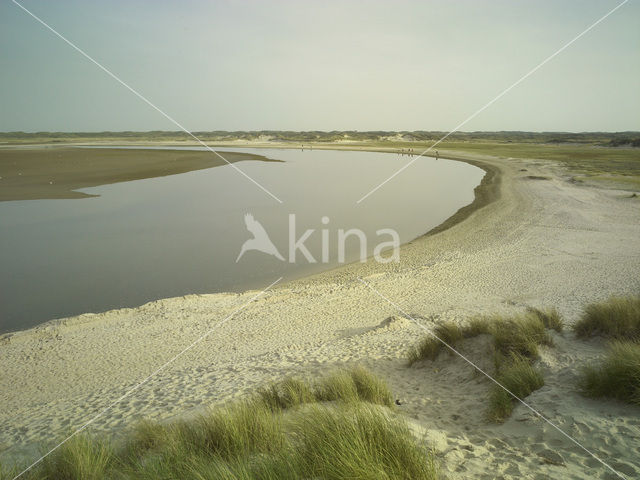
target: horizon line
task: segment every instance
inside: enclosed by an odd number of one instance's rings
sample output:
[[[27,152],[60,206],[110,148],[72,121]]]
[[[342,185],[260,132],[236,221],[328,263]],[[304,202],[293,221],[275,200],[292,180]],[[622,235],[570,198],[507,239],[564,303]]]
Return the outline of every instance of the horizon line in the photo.
[[[311,130],[269,129],[235,130],[194,130],[194,132],[203,133],[354,133],[358,134],[371,133],[379,133],[383,134],[390,133],[441,133],[446,130],[327,130],[321,130],[317,129]],[[13,130],[6,130],[0,131],[0,135],[11,134],[24,134],[28,135],[51,134],[120,134],[125,133],[129,134],[162,133],[166,133],[186,135],[183,131],[177,130],[156,130],[90,130],[86,131],[68,130],[41,130],[35,131]],[[580,131],[558,130],[469,130],[467,131],[458,131],[451,135],[458,134],[507,133],[548,134],[612,134],[635,133],[640,134],[640,130],[584,130]]]

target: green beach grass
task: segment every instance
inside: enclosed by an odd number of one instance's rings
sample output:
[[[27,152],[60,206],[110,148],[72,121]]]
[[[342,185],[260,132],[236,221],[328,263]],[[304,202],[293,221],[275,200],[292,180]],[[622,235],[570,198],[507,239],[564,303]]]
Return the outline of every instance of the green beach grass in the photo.
[[[525,398],[531,393],[544,385],[544,379],[541,371],[530,364],[530,360],[514,353],[509,359],[503,360],[497,372],[496,379],[505,389],[497,385],[492,386],[489,397],[489,404],[487,412],[488,418],[495,422],[502,422],[511,415],[514,407],[514,399],[512,394],[521,399]]]
[[[640,343],[636,341],[613,341],[608,345],[606,354],[600,361],[583,369],[580,384],[583,393],[590,397],[606,397],[615,399],[640,406]]]
[[[494,377],[502,386],[494,384],[490,389],[486,415],[489,420],[502,423],[512,413],[516,400],[514,395],[521,400],[544,385],[543,373],[533,365],[539,354],[539,345],[553,345],[548,330],[552,329],[558,332],[563,330],[562,320],[556,309],[544,310],[529,308],[527,312],[521,315],[511,317],[493,316],[473,318],[465,326],[447,322],[437,325],[434,330],[434,336],[426,337],[408,351],[408,364],[412,365],[420,361],[436,359],[442,350],[447,348],[441,341],[456,349],[462,340],[485,334],[492,336],[491,351],[494,361]]]
[[[392,396],[384,382],[361,367],[335,372],[314,382],[298,379],[287,379],[264,388],[252,397],[208,410],[193,418],[166,423],[142,421],[130,430],[123,441],[111,441],[106,437],[82,433],[75,436],[24,475],[24,479],[70,480],[127,479],[264,480],[314,478],[332,480],[352,479],[433,480],[439,478],[437,463],[432,452],[416,440],[405,421],[390,409]],[[18,470],[6,471],[0,478],[12,478]]]
[[[603,302],[595,303],[586,306],[582,316],[573,328],[578,337],[583,338],[599,336],[618,339],[636,339],[640,337],[640,296],[630,296],[624,297],[614,296]]]
[[[435,360],[442,350],[447,348],[441,341],[455,348],[461,340],[475,337],[482,334],[492,335],[494,351],[503,356],[515,354],[534,359],[538,357],[538,345],[551,345],[552,341],[546,329],[551,329],[561,332],[563,327],[561,318],[555,309],[542,310],[530,309],[527,313],[518,316],[508,317],[497,316],[477,317],[462,326],[452,322],[446,322],[436,325],[433,335],[426,336],[415,346],[410,348],[407,356],[408,364],[412,365],[421,360]]]
[[[316,381],[311,381],[293,377],[284,380],[278,383],[273,383],[258,390],[258,394],[262,401],[273,410],[292,408],[306,403],[340,401],[345,402],[365,402],[385,406],[390,408],[394,405],[391,391],[385,382],[362,367],[354,367],[348,370],[344,369],[334,371]]]
[[[591,365],[585,367],[581,372],[580,387],[585,395],[591,397],[607,397],[633,404],[640,405],[640,296],[613,296],[605,301],[591,304],[585,307],[582,317],[573,327],[577,336],[584,339],[600,336],[611,340],[603,358]]]

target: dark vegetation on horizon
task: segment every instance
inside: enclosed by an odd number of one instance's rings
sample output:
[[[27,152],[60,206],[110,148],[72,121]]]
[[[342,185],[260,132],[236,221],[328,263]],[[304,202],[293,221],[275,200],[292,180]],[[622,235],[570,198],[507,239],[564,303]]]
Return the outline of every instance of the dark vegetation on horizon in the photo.
[[[437,146],[441,156],[455,159],[462,155],[488,155],[493,157],[544,160],[561,163],[574,173],[584,177],[573,179],[580,183],[585,178],[598,182],[612,183],[611,175],[615,176],[615,187],[635,192],[640,184],[640,148],[640,132],[583,132],[579,133],[561,132],[533,132],[504,131],[500,132],[455,132]],[[304,132],[263,130],[265,131],[198,131],[193,134],[209,145],[256,141],[268,145],[278,146],[284,144],[293,147],[312,144],[318,147],[362,148],[374,150],[405,151],[410,148],[415,153],[425,151],[444,136],[447,132],[429,131],[365,131],[310,131]],[[161,131],[139,132],[39,132],[35,133],[13,132],[0,133],[0,145],[53,144],[83,143],[88,144],[110,143],[131,144],[137,142],[162,142],[169,145],[195,144],[195,140],[184,132]]]
[[[207,141],[251,140],[265,140],[287,142],[334,142],[346,140],[356,142],[395,142],[399,141],[414,142],[432,142],[438,140],[448,132],[441,131],[290,131],[262,130],[260,131],[203,131],[193,132],[197,137]],[[565,132],[538,132],[504,131],[493,132],[479,131],[477,132],[458,132],[451,134],[445,142],[479,141],[514,143],[561,144],[579,144],[609,147],[640,147],[640,132],[581,132],[577,133]],[[27,142],[56,142],[94,140],[140,140],[177,141],[194,140],[184,132],[174,131],[159,131],[137,132],[132,131],[114,132],[104,132],[0,132],[0,141],[20,143]]]

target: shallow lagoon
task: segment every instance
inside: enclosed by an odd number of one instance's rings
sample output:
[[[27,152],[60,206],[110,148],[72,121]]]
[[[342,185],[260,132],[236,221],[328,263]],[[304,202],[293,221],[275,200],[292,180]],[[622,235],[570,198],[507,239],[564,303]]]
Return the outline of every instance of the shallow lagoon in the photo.
[[[376,235],[377,229],[396,229],[403,244],[425,233],[473,201],[473,190],[485,174],[483,170],[466,163],[441,159],[421,158],[358,205],[357,200],[409,161],[410,157],[384,153],[323,150],[248,149],[215,148],[219,151],[238,151],[254,153],[285,161],[281,163],[245,161],[234,164],[284,201],[278,203],[228,165],[171,176],[106,185],[82,190],[100,197],[69,200],[31,200],[0,203],[0,265],[0,332],[28,328],[50,319],[137,305],[156,299],[190,294],[263,288],[281,275],[285,281],[338,266],[338,229],[358,228],[366,234],[369,255],[380,241],[389,241],[391,237]],[[288,260],[289,214],[295,214],[297,240],[307,229],[315,230],[304,243],[318,263],[311,263],[298,251],[295,263],[284,262],[258,251],[249,251],[236,263],[242,244],[251,237],[243,218],[249,212],[263,225],[277,249]],[[358,261],[360,251],[357,239],[350,236],[346,243],[346,261]],[[322,263],[323,228],[328,239],[329,263]]]

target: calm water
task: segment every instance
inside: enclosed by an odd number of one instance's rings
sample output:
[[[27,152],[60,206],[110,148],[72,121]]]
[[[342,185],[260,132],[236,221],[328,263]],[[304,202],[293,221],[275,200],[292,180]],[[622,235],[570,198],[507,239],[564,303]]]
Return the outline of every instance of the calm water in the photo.
[[[360,204],[355,201],[411,159],[406,156],[366,152],[220,148],[216,150],[251,152],[286,161],[282,163],[246,161],[235,164],[285,202],[281,205],[228,166],[165,177],[83,189],[100,197],[84,199],[0,202],[0,332],[24,329],[51,319],[137,305],[156,299],[187,294],[262,288],[281,275],[287,280],[337,266],[337,229],[359,228],[367,234],[369,253],[380,242],[390,239],[376,236],[376,229],[395,228],[404,244],[436,226],[473,199],[473,190],[485,173],[480,169],[460,162],[422,158]],[[328,229],[330,264],[310,264],[299,252],[294,265],[256,251],[247,252],[239,262],[235,262],[242,244],[251,237],[244,224],[244,213],[251,213],[262,223],[279,251],[287,258],[290,213],[296,214],[296,239],[307,229],[316,230],[305,244],[319,262],[322,249],[321,229]],[[357,260],[360,248],[354,238],[347,243],[347,260]],[[323,216],[330,217],[327,226],[320,222]]]

